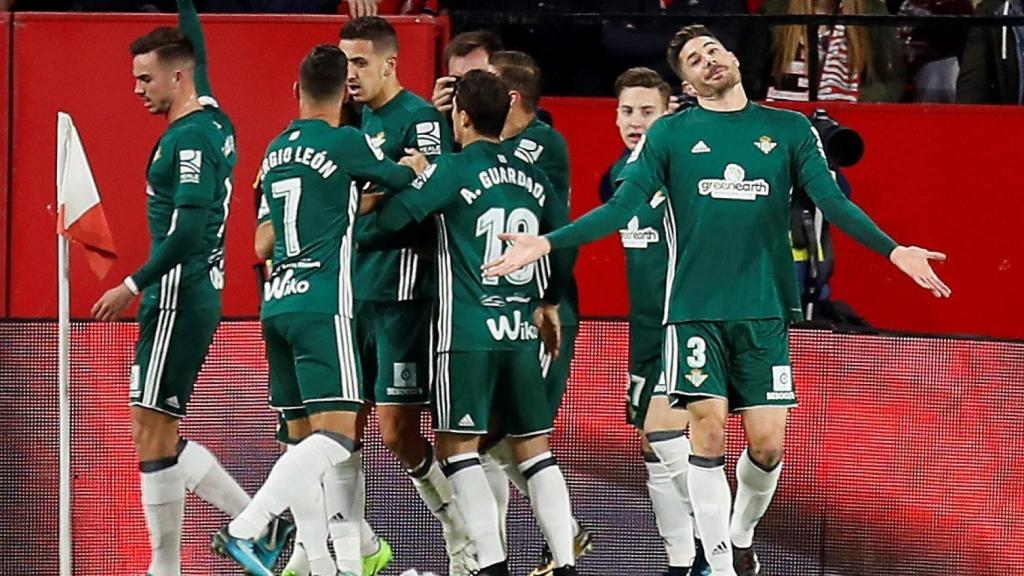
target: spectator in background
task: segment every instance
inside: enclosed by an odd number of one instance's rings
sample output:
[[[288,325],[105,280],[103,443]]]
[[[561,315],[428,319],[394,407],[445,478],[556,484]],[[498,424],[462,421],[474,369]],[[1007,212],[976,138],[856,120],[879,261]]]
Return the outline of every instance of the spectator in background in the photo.
[[[967,26],[955,26],[928,24],[900,28],[909,77],[913,78],[914,93],[913,102],[951,103],[956,101],[956,85],[959,69],[958,58],[963,52],[967,38]],[[900,15],[969,15],[973,13],[972,0],[905,0],[899,10]]]
[[[960,62],[956,99],[957,103],[984,104],[1021,104],[1024,100],[1024,88],[1021,83],[1021,66],[1024,60],[1021,56],[1024,51],[1024,27],[978,26],[970,29],[966,46]],[[993,15],[1020,16],[1024,14],[1020,0],[984,1],[974,12],[979,15]]]
[[[900,100],[906,87],[904,67],[896,29],[889,27],[868,27],[838,25],[818,27],[818,99],[857,102],[895,102]],[[755,32],[747,60],[748,88],[754,98],[773,100],[805,101],[809,99],[810,76],[807,65],[806,26],[777,26],[771,33],[765,29]],[[762,7],[763,14],[806,14],[883,15],[888,13],[885,5],[879,0],[767,0]]]

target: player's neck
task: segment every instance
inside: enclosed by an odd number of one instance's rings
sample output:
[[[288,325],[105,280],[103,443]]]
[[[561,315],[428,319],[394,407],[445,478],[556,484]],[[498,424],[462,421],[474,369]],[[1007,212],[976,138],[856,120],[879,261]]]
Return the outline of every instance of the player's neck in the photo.
[[[173,100],[167,114],[168,123],[170,124],[187,115],[202,109],[202,105],[199,103],[198,96],[194,91],[192,93],[179,99]]]
[[[496,144],[500,143],[500,139],[492,137],[485,136],[478,133],[471,128],[466,130],[463,136],[463,140],[461,144],[464,149],[477,142],[488,142]]]
[[[332,127],[336,128],[340,126],[340,108],[336,106],[327,106],[316,104],[300,103],[300,119],[305,120],[320,120],[325,122]]]
[[[387,104],[399,94],[403,89],[400,83],[396,79],[385,83],[385,84],[375,98],[366,103],[373,110],[378,110]]]
[[[514,138],[524,131],[529,124],[536,118],[536,112],[528,112],[517,106],[513,106],[509,111],[505,124],[502,131],[501,138],[506,139]]]
[[[737,84],[723,92],[709,97],[698,97],[698,105],[704,109],[716,112],[734,112],[742,110],[747,106],[749,100],[741,83]]]

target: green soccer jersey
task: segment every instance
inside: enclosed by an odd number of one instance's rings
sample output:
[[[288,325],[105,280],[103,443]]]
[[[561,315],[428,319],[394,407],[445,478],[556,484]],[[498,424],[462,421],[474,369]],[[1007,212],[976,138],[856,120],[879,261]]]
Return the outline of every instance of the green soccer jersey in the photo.
[[[535,117],[522,132],[504,142],[506,149],[522,160],[533,164],[542,170],[551,182],[553,197],[568,208],[570,204],[570,165],[567,145],[563,136],[553,128]],[[566,289],[565,303],[559,309],[562,324],[568,326],[578,325],[579,310],[577,289],[574,277],[570,276]]]
[[[414,148],[430,158],[452,150],[450,136],[443,128],[443,116],[428,102],[404,88],[385,105],[375,111],[365,106],[362,113],[362,129],[389,159],[397,161],[406,154],[405,149]],[[355,271],[356,299],[383,302],[404,301],[432,297],[434,288],[429,285],[418,255],[409,247],[391,250],[359,252],[356,258]],[[357,221],[358,236],[363,234],[365,224]],[[429,227],[425,235],[429,237]]]
[[[662,321],[664,313],[668,252],[664,224],[666,196],[659,192],[640,208],[619,233],[626,257],[629,298],[630,354],[630,364],[634,365],[660,357],[663,332]],[[628,150],[610,169],[611,181],[617,180],[629,157]]]
[[[668,324],[699,320],[800,319],[801,313],[789,237],[789,207],[791,188],[803,187],[829,220],[875,251],[887,255],[897,246],[864,213],[842,195],[827,165],[818,136],[804,115],[751,104],[738,111],[722,113],[696,107],[657,121],[631,155],[620,176],[622,182],[611,201],[549,237],[553,249],[594,240],[626,223],[641,205],[661,189],[667,192],[665,235],[668,242],[668,295],[664,321]]]
[[[532,312],[539,298],[557,301],[564,292],[565,279],[571,267],[571,251],[554,252],[550,260],[542,260],[504,278],[482,278],[481,265],[499,256],[505,245],[497,236],[506,232],[542,233],[568,222],[568,208],[549,194],[551,185],[541,169],[508,154],[500,143],[477,140],[458,154],[443,155],[409,187],[391,198],[378,215],[382,223],[398,210],[407,220],[423,221],[434,214],[438,235],[437,273],[439,304],[437,315],[437,352],[503,350],[518,350],[527,345],[536,346],[538,332],[532,321]]]
[[[194,78],[201,108],[172,122],[152,151],[147,169],[147,215],[151,244],[149,261],[133,277],[143,290],[143,304],[169,309],[185,306],[201,308],[219,308],[224,281],[224,236],[232,189],[231,175],[237,160],[233,124],[214,99],[207,74],[207,58],[201,27],[190,0],[182,0],[179,7],[181,29],[194,45],[196,60]],[[203,209],[206,215],[200,241],[183,248],[185,253],[170,259],[161,253],[176,227],[179,210],[187,207]],[[153,266],[158,262],[173,264],[169,271],[159,270]]]
[[[273,269],[264,289],[264,301],[261,318],[295,312],[334,314],[350,319],[353,315],[352,259],[353,253],[353,226],[359,205],[360,192],[355,180],[369,181],[391,189],[400,189],[413,180],[414,172],[389,160],[367,135],[351,127],[334,128],[322,120],[294,120],[286,130],[272,141],[262,162],[259,176],[263,193],[259,215],[262,220],[270,219],[274,230]]]

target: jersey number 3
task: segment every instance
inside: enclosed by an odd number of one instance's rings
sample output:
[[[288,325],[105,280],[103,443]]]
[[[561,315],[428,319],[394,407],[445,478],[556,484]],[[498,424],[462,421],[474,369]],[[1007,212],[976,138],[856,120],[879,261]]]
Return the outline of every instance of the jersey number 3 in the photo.
[[[483,262],[490,262],[500,257],[504,251],[502,241],[498,238],[498,234],[511,233],[519,233],[536,235],[539,231],[539,224],[537,216],[527,208],[515,208],[506,216],[506,209],[494,207],[488,210],[477,219],[476,237],[486,236],[486,243]],[[508,282],[514,285],[525,285],[533,280],[536,267],[536,263],[532,263],[520,270],[505,276]],[[499,284],[499,278],[483,278],[484,285],[495,285]]]

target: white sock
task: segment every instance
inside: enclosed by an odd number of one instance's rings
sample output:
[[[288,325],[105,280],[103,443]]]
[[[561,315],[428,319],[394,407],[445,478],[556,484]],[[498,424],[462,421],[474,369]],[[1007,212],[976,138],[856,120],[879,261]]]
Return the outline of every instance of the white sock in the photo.
[[[696,551],[693,530],[692,511],[688,496],[680,493],[669,469],[652,453],[644,453],[647,472],[647,487],[659,532],[665,544],[669,567],[688,567],[692,566]]]
[[[449,553],[452,553],[457,546],[461,546],[466,538],[464,520],[456,506],[452,505],[452,490],[431,449],[424,461],[420,466],[413,470],[408,471],[414,485],[421,498],[433,514],[442,525],[444,537]]]
[[[362,514],[357,502],[358,494],[359,470],[361,463],[350,457],[349,459],[333,468],[325,475],[324,485],[329,523],[329,531],[338,570],[360,573],[362,569],[360,525],[362,521]]]
[[[493,447],[488,451],[501,467],[507,477],[521,494],[528,498],[530,497],[528,482],[520,470],[508,439],[504,439]]]
[[[140,467],[144,469],[153,464],[165,467],[152,471],[144,471],[140,473],[140,481],[142,500],[151,547],[151,560],[148,571],[151,576],[181,576],[181,540],[185,495],[185,487],[179,465],[171,463],[173,459],[161,461],[143,463]]]
[[[489,452],[481,455],[481,464],[497,504],[499,516],[499,526],[501,538],[504,545],[507,541],[506,532],[507,516],[510,498],[509,480],[501,466],[493,456]]]
[[[731,543],[737,547],[746,548],[751,547],[755,528],[771,502],[777,487],[782,467],[781,461],[770,471],[765,470],[751,459],[748,449],[744,449],[736,465],[737,489],[734,510],[730,527]]]
[[[575,565],[574,525],[569,494],[564,477],[551,452],[547,451],[521,463],[519,469],[528,482],[531,503],[535,517],[548,544],[556,567]]]
[[[734,576],[732,549],[729,538],[729,522],[731,503],[731,492],[724,470],[725,456],[712,459],[691,455],[689,459],[688,486],[696,521],[702,535],[706,558],[715,576]]]
[[[297,527],[297,536],[304,545],[313,574],[334,574],[334,563],[327,546],[327,517],[324,499],[323,480],[326,473],[349,457],[354,447],[354,442],[345,436],[320,431],[308,436],[279,458],[267,479],[250,504],[228,527],[229,533],[235,537],[253,539],[258,538],[272,519],[280,514],[287,508],[291,508]]]
[[[285,567],[285,571],[292,570],[298,576],[310,576],[310,569],[308,559],[301,541],[296,536],[295,544],[291,555]]]
[[[479,454],[474,451],[452,457],[444,462],[443,469],[454,494],[454,499],[465,521],[467,535],[476,548],[478,564],[483,567],[503,562],[506,558],[499,531],[497,506],[480,463]]]
[[[230,517],[235,519],[251,500],[249,496],[226,470],[221,465],[217,459],[207,448],[195,441],[185,441],[184,445],[179,454],[178,459],[184,479],[186,488]]]
[[[373,529],[366,520],[366,488],[365,475],[363,465],[363,456],[362,449],[360,448],[355,451],[351,457],[358,472],[358,480],[356,488],[356,495],[355,502],[356,510],[355,515],[362,520],[359,521],[360,541],[360,553],[363,557],[375,554],[379,549],[379,545],[378,538]]]

